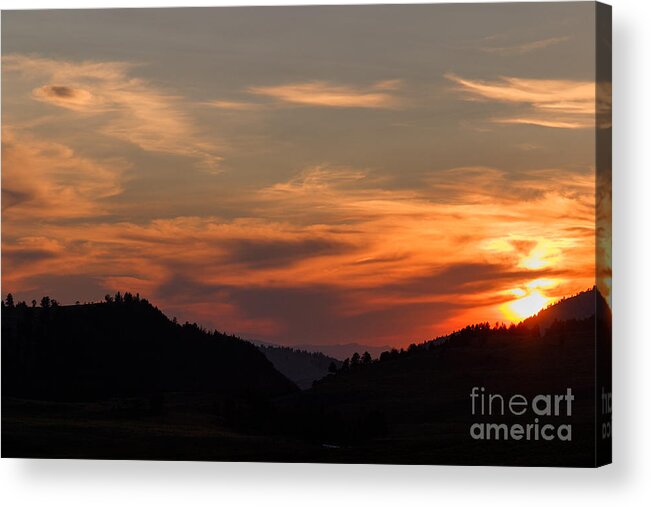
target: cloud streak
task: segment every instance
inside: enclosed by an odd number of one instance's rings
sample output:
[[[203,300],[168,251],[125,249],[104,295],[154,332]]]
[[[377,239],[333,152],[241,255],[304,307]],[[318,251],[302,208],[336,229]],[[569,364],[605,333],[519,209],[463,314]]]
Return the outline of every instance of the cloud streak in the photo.
[[[510,56],[527,54],[534,51],[544,49],[551,46],[557,45],[570,40],[570,36],[563,36],[561,37],[554,37],[511,45],[508,46],[494,47],[483,45],[479,48],[481,52],[488,53],[497,54],[501,56]]]
[[[400,107],[400,100],[392,93],[400,87],[400,80],[388,80],[377,82],[366,88],[335,84],[327,81],[316,81],[269,86],[254,86],[247,89],[248,93],[273,99],[280,102],[305,106],[340,108],[349,108],[394,109]]]
[[[448,72],[445,77],[456,85],[457,90],[463,93],[470,100],[479,100],[500,102],[517,106],[526,106],[525,109],[511,115],[492,119],[493,123],[510,124],[526,124],[554,128],[576,129],[581,128],[595,128],[595,82],[589,81],[529,79],[506,77],[491,81],[467,79]]]
[[[241,101],[213,100],[214,101],[209,101],[205,104],[216,109],[231,111],[257,111],[265,109],[266,105],[258,103]]]

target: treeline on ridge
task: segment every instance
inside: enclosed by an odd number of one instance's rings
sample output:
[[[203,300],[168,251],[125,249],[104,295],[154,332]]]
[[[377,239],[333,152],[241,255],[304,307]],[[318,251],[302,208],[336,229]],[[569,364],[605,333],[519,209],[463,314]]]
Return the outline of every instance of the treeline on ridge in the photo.
[[[106,295],[105,302],[62,306],[47,296],[38,304],[15,303],[10,294],[2,304],[2,395],[39,399],[84,400],[145,395],[168,392],[220,393],[253,396],[276,395],[296,391],[296,386],[276,370],[254,345],[235,336],[206,330],[196,324],[180,324],[167,318],[160,310],[138,295],[119,292],[113,296]]]

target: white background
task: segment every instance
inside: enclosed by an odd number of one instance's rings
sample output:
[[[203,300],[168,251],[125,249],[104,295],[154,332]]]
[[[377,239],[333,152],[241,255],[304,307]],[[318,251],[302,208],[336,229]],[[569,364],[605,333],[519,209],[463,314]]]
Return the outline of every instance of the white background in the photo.
[[[614,464],[597,470],[492,468],[476,467],[332,465],[46,460],[0,460],[0,500],[4,506],[41,505],[53,506],[212,505],[343,505],[407,505],[426,503],[430,505],[553,506],[651,505],[651,324],[650,250],[651,210],[650,110],[651,76],[649,65],[651,58],[651,3],[646,0],[612,0],[613,10],[614,140],[614,245],[613,252],[614,272],[613,295],[614,317]],[[0,0],[1,9],[159,6],[298,4],[307,2],[240,1],[122,0],[77,1],[67,0]],[[315,3],[348,3],[343,1],[321,1]],[[375,3],[359,0],[354,3]]]

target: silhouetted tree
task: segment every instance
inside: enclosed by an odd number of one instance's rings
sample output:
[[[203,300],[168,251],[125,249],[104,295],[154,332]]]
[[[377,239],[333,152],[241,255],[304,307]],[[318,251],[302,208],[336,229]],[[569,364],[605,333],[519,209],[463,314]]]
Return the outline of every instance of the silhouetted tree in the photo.
[[[351,367],[355,367],[359,366],[360,362],[360,357],[359,353],[355,352],[352,356],[350,362]]]
[[[6,299],[6,306],[9,308],[14,308],[14,299],[12,294],[10,293],[8,293]]]
[[[372,362],[372,358],[369,352],[367,351],[365,351],[362,356],[361,361],[363,365],[369,364]]]
[[[41,300],[41,307],[44,308],[48,308],[50,307],[51,301],[49,297],[48,296],[44,296]]]
[[[31,302],[31,304],[32,308],[36,308],[37,304],[37,302],[34,298]]]

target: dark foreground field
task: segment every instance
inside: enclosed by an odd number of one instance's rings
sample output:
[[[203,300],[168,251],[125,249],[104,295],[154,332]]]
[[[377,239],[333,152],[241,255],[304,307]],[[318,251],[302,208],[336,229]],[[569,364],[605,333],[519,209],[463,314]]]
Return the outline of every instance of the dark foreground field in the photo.
[[[168,413],[150,414],[146,400],[128,400],[86,403],[68,403],[10,399],[4,399],[3,404],[2,429],[2,457],[109,459],[264,461],[293,461],[318,451],[327,456],[328,450],[283,438],[243,434],[229,429],[212,411],[209,402],[197,400],[165,409]]]
[[[530,444],[511,442],[477,444],[468,438],[466,429],[457,425],[427,423],[393,428],[394,434],[357,445],[316,442],[279,435],[248,434],[229,429],[213,416],[185,407],[182,413],[159,415],[133,415],[117,418],[112,407],[106,403],[72,403],[66,404],[37,401],[4,400],[2,422],[2,457],[90,459],[190,460],[229,461],[377,463],[428,464],[497,464],[530,465],[534,456],[536,465],[585,466],[587,456],[582,452],[566,453],[561,445]]]

